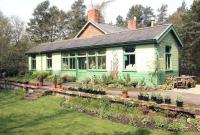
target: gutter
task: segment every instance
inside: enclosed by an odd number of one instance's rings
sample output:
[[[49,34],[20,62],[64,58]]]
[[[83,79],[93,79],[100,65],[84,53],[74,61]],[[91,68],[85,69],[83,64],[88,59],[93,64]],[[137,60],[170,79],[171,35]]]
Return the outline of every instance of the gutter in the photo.
[[[158,43],[156,39],[150,39],[148,40],[135,41],[133,42],[134,41],[126,42],[116,43],[110,44],[94,45],[90,46],[76,47],[72,48],[68,48],[58,49],[45,51],[37,52],[29,52],[31,53],[27,52],[24,54],[28,55],[35,54],[47,53],[52,52],[50,53],[56,52],[60,52],[65,50],[70,51],[75,51],[79,50],[83,49],[81,50],[94,49],[104,48],[119,47],[124,46],[137,45],[152,44],[156,44]]]

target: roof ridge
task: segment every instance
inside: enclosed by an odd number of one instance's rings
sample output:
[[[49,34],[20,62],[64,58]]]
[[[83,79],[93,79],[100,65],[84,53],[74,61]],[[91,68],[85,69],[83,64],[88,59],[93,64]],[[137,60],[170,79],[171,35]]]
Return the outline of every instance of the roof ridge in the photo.
[[[88,37],[84,37],[80,38],[82,37],[77,38],[73,38],[69,39],[60,40],[53,42],[45,42],[48,43],[52,43],[66,41],[74,40],[85,39],[91,39],[91,38],[104,36],[118,34],[133,31],[131,32],[136,31],[147,29],[158,27],[165,26],[169,26],[172,24],[163,24],[161,25],[157,25],[153,27],[147,27],[139,28],[135,30],[132,30],[128,29],[124,31],[121,31],[113,33],[108,33],[103,35],[99,35]]]

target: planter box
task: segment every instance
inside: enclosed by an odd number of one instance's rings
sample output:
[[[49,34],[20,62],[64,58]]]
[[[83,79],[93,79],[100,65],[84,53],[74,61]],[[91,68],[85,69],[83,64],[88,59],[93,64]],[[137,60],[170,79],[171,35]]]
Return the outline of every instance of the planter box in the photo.
[[[176,101],[177,108],[178,107],[183,107],[183,102]]]
[[[149,101],[149,97],[144,96],[143,99],[145,101]]]
[[[152,101],[156,101],[156,96],[152,96],[151,99]]]
[[[171,99],[165,99],[165,104],[171,104]]]
[[[163,103],[163,99],[156,99],[156,103],[158,104],[162,104]]]
[[[138,95],[138,99],[141,100],[143,100],[144,97],[142,95]]]

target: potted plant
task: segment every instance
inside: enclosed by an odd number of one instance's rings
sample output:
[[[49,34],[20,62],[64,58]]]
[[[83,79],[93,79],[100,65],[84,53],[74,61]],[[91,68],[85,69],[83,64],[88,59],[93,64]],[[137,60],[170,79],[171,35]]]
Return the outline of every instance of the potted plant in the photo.
[[[165,99],[165,104],[171,104],[171,99],[169,95],[166,95],[164,101]]]
[[[153,92],[151,95],[151,99],[152,101],[156,101],[156,96]]]
[[[143,96],[143,100],[145,101],[149,101],[149,94],[147,93],[146,92]]]
[[[57,84],[57,76],[55,74],[53,77],[53,82],[52,87],[55,88],[56,88]]]
[[[156,103],[159,104],[163,103],[163,96],[162,98],[161,94],[158,94],[156,97]]]
[[[140,100],[143,100],[143,93],[141,91],[138,96],[139,101]]]
[[[178,96],[176,100],[176,103],[177,107],[183,107],[183,99],[182,98]]]
[[[122,90],[122,98],[128,98],[128,90],[124,87]]]
[[[55,87],[62,89],[62,81],[59,77],[57,80],[57,86]]]

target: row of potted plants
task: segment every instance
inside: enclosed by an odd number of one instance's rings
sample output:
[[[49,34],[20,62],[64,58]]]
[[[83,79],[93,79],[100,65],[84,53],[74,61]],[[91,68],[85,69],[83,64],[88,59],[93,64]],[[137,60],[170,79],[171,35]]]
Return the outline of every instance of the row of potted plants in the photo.
[[[150,100],[156,102],[158,104],[162,104],[163,103],[167,104],[171,104],[171,97],[168,95],[167,95],[163,98],[164,97],[160,94],[156,94],[158,95],[152,94],[151,96],[147,93],[139,93],[138,98],[140,100],[149,101]],[[183,99],[182,98],[178,96],[176,100],[176,105],[179,107],[183,107]]]
[[[101,87],[86,85],[81,85],[83,86],[79,87],[78,91],[92,94],[96,94],[105,95],[106,94],[105,89],[104,91]]]

